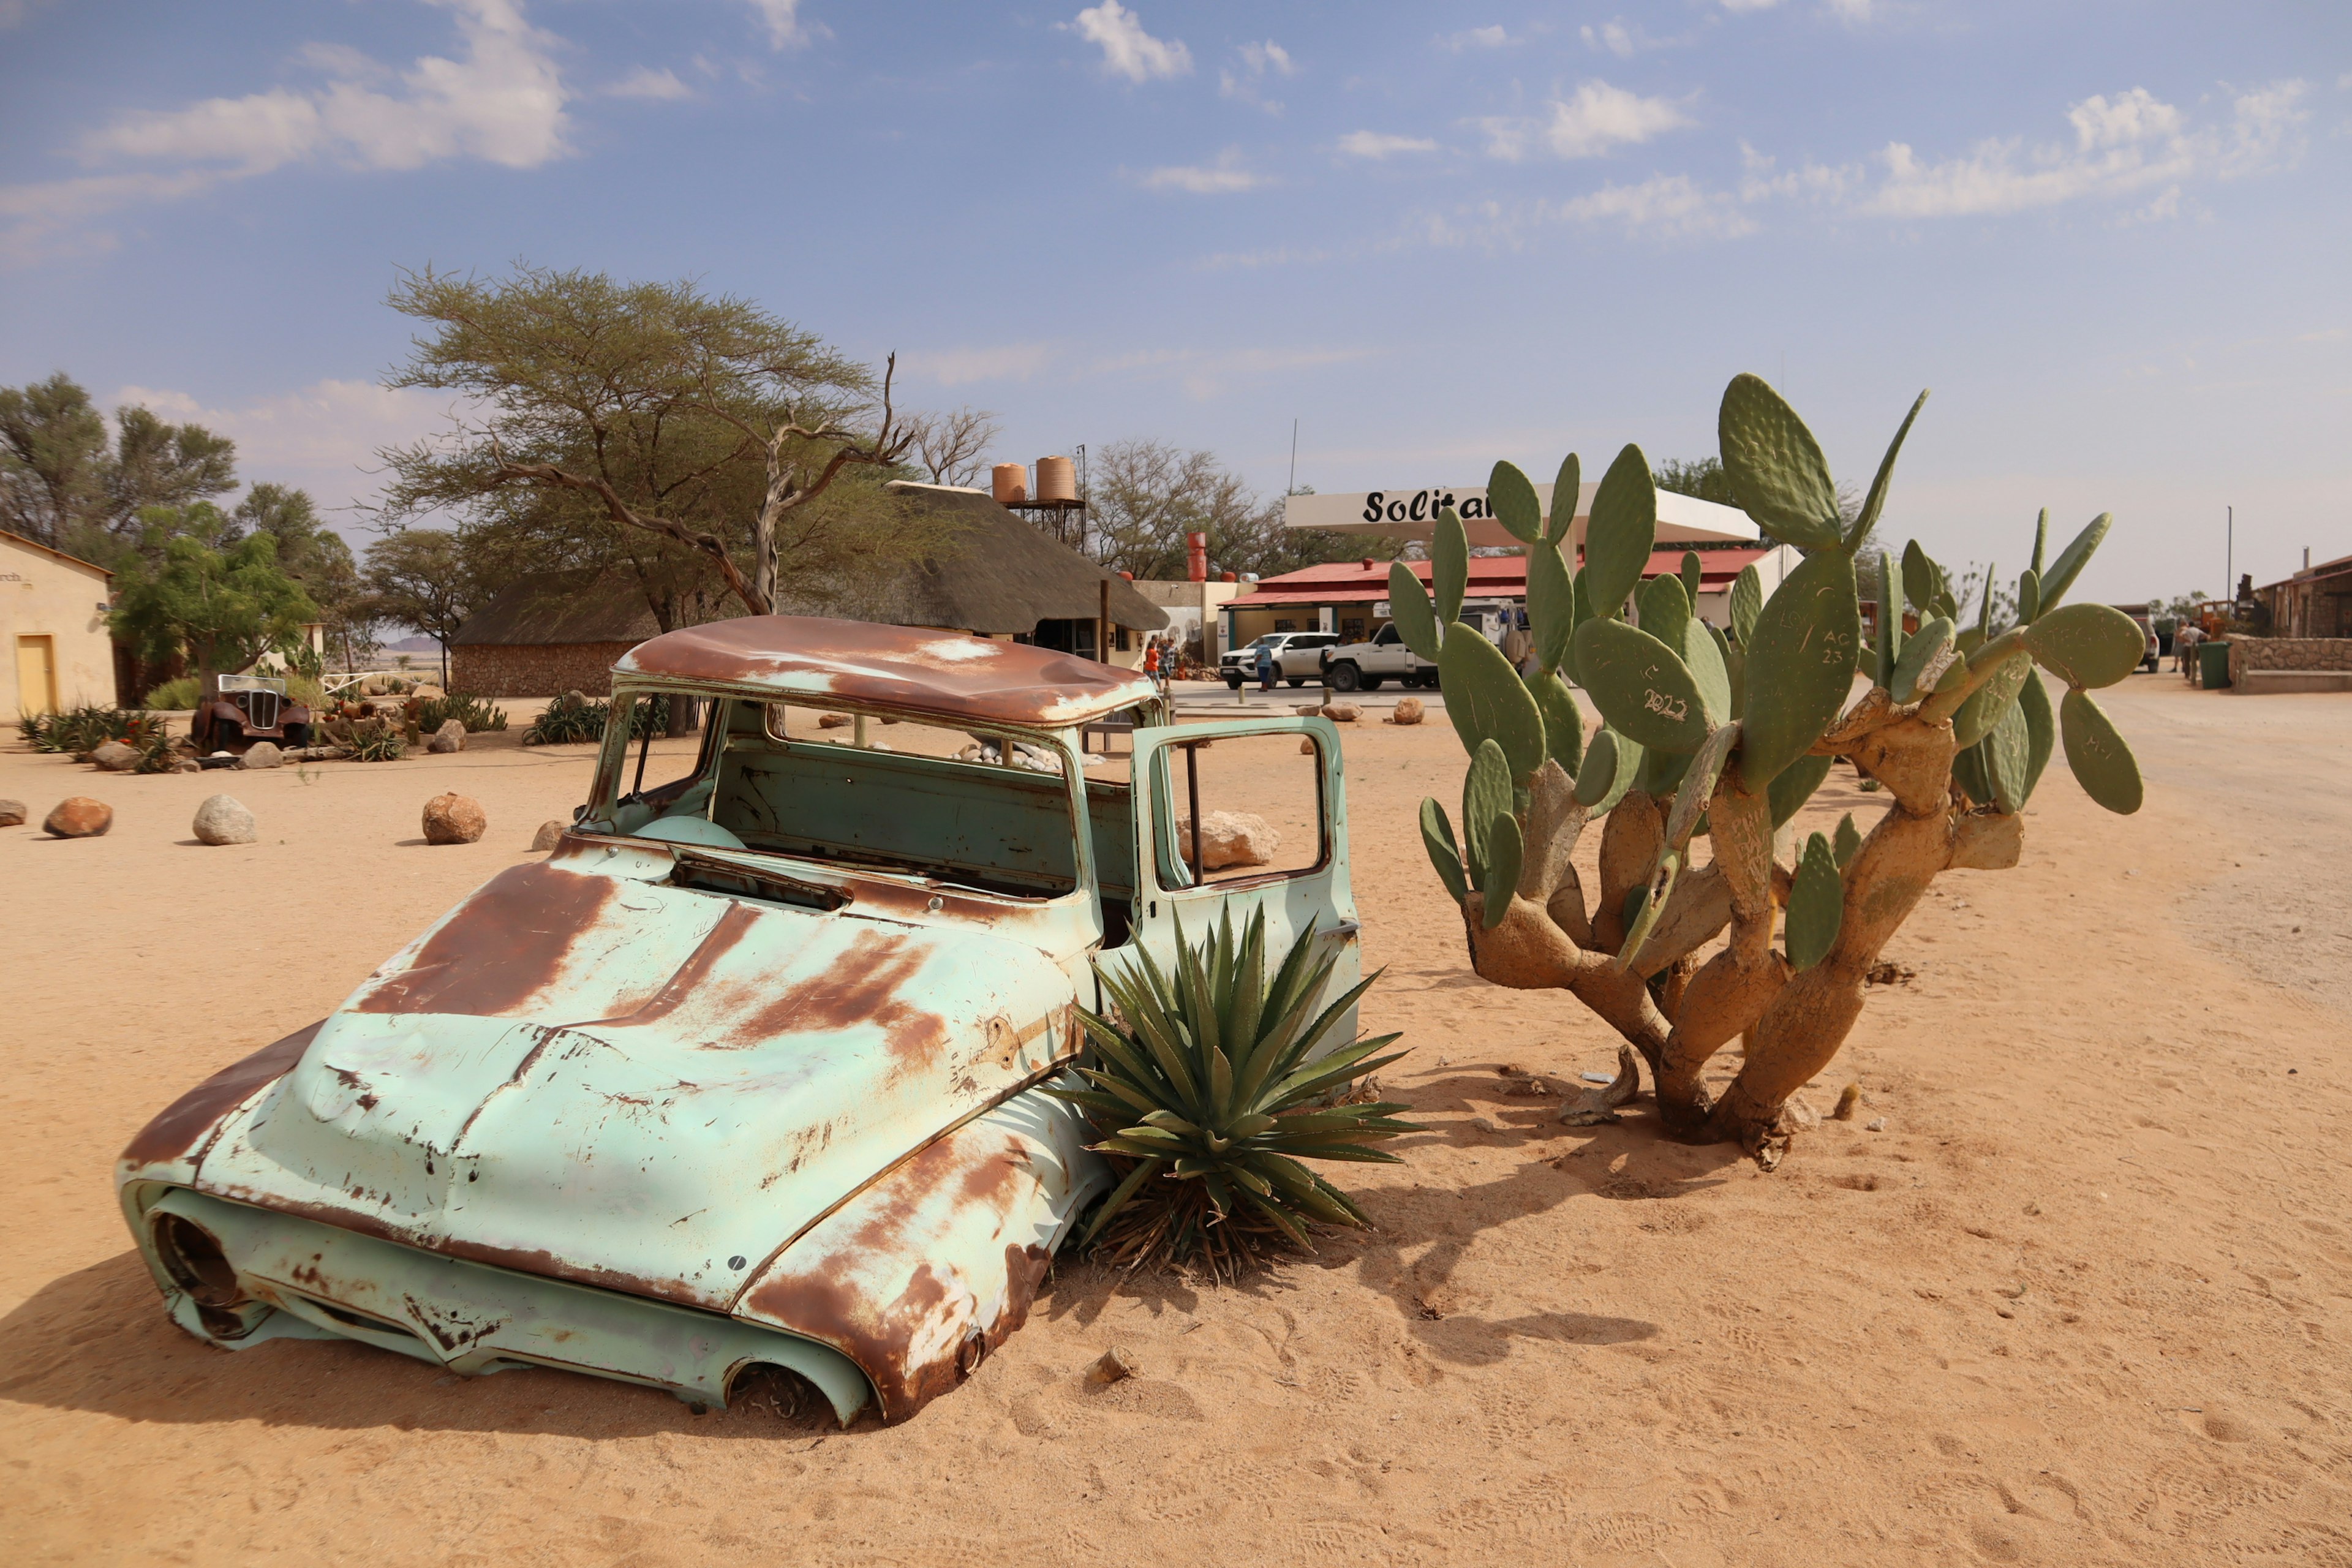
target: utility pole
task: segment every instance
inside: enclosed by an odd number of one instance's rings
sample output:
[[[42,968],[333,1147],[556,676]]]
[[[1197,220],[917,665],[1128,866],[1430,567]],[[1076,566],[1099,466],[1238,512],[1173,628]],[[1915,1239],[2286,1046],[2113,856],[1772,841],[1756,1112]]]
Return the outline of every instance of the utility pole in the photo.
[[[1286,492],[1286,496],[1296,493],[1296,465],[1299,421],[1295,417],[1288,484]]]
[[[2234,509],[2231,505],[2226,509],[2227,520],[2225,540],[2225,597],[2233,606],[2236,600],[2236,582],[2234,573]]]

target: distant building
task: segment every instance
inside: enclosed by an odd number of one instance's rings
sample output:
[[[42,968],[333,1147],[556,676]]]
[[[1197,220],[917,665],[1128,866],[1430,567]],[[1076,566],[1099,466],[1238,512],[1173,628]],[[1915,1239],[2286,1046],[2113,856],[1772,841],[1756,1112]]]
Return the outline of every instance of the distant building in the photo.
[[[57,711],[80,704],[110,704],[118,700],[114,650],[108,626],[111,574],[105,569],[15,533],[0,531],[0,638],[5,638],[11,653],[0,691],[0,712],[8,716]]]
[[[2292,638],[2352,638],[2352,555],[2305,567],[2292,577],[2252,590],[2252,598],[2268,611],[2267,636]]]
[[[1166,628],[1169,616],[1117,574],[1048,537],[977,489],[894,482],[890,489],[963,527],[936,558],[913,562],[855,590],[788,591],[779,596],[779,613],[820,615],[1003,637],[1131,668],[1141,662],[1143,634]],[[452,688],[485,696],[551,697],[573,689],[599,697],[610,691],[610,668],[627,649],[662,631],[635,586],[616,574],[551,572],[519,579],[467,620],[452,641]]]

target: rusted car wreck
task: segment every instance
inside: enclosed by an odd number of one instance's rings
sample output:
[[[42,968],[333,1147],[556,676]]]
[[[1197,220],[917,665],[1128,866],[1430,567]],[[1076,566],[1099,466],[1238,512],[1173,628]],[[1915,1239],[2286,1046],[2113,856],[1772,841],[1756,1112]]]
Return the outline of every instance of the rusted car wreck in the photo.
[[[370,976],[330,1016],[218,1073],[159,1114],[126,1148],[117,1170],[123,1213],[176,1323],[220,1347],[341,1336],[473,1375],[525,1365],[582,1370],[719,1405],[777,1376],[822,1395],[844,1424],[870,1404],[897,1422],[954,1385],[1023,1322],[1054,1251],[1108,1179],[1075,1112],[1036,1089],[1079,1056],[1073,1004],[1098,1005],[1092,966],[1147,945],[1165,962],[1177,931],[1263,907],[1276,937],[1317,924],[1341,958],[1333,986],[1357,979],[1338,735],[1317,717],[1177,727],[1146,678],[1060,654],[970,636],[772,616],[673,632],[637,647],[614,668],[614,706],[589,799],[554,854],[496,876]],[[1200,742],[1265,732],[1311,740],[1318,837],[1303,869],[1199,879],[1177,839],[1180,817],[1198,817]],[[662,696],[700,700],[709,716],[688,773],[656,788],[623,715]],[[1137,721],[1127,779],[1086,776],[1082,729],[1125,712]],[[903,743],[899,724],[959,743],[934,755]]]

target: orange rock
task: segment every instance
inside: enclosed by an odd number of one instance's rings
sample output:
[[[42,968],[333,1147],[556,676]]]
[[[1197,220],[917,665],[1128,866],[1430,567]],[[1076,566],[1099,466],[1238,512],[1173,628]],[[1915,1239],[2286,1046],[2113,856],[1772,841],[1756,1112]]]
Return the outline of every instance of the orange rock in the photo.
[[[104,835],[110,827],[113,815],[110,806],[94,798],[77,796],[61,801],[47,817],[43,826],[47,833],[61,838],[92,837]]]

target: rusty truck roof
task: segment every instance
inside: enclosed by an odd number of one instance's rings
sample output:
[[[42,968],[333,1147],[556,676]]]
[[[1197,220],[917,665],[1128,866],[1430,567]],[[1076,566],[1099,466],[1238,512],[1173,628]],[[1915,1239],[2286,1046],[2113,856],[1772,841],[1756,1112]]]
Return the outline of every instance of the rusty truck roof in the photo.
[[[769,616],[730,619],[663,634],[634,647],[613,667],[617,675],[761,688],[781,700],[827,698],[935,714],[956,720],[1060,727],[1089,721],[1157,697],[1157,689],[1144,674],[1060,652],[952,631],[807,616]]]

